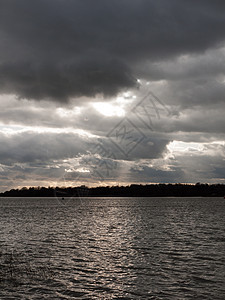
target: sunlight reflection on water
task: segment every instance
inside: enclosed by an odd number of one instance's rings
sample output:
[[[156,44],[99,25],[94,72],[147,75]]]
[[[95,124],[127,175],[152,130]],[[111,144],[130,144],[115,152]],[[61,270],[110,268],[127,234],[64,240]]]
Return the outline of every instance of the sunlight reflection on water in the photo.
[[[2,249],[13,249],[29,262],[30,269],[36,271],[36,276],[30,276],[31,272],[24,276],[24,270],[16,273],[16,284],[11,280],[1,282],[0,299],[29,299],[32,295],[32,299],[188,299],[225,299],[225,260],[224,256],[225,246],[225,201],[221,198],[93,198],[73,199],[68,206],[59,206],[56,198],[0,198],[1,223],[0,245]],[[41,276],[37,271],[43,265],[47,266],[45,276]],[[11,268],[15,268],[18,263],[15,257]]]

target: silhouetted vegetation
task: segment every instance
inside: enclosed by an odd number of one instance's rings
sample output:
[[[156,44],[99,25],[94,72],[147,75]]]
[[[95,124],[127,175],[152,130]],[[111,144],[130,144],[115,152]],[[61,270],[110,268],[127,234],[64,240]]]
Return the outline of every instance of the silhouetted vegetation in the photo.
[[[206,184],[196,183],[195,185],[187,184],[177,184],[156,184],[144,185],[132,184],[128,186],[119,186],[95,187],[89,188],[85,186],[75,187],[32,187],[28,188],[24,187],[21,189],[12,189],[3,193],[0,193],[1,197],[67,197],[80,197],[84,196],[95,197],[152,197],[193,197],[197,196],[210,197],[221,197],[225,195],[225,184]]]

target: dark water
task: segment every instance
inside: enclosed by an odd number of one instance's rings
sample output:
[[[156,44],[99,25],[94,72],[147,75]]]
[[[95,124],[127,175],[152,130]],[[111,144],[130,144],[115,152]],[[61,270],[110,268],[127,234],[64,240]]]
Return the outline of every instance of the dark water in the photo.
[[[64,200],[60,201],[56,198],[31,198],[27,199],[17,198],[1,198],[0,203],[0,229],[0,261],[1,265],[0,282],[0,299],[180,299],[225,299],[225,200],[221,198],[87,198]]]

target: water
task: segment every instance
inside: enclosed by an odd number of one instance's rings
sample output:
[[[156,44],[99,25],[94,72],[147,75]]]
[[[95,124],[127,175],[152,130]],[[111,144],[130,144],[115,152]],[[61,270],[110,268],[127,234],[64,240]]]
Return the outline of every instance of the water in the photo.
[[[225,299],[225,200],[221,198],[92,198],[68,199],[60,200],[56,198],[0,198],[0,205],[1,216],[0,221],[1,230],[0,237],[0,260],[1,266],[0,299],[180,299]]]

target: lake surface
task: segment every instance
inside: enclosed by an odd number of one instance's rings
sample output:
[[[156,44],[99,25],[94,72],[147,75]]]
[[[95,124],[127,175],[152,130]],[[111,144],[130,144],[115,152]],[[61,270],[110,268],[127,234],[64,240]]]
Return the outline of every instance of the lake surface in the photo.
[[[75,198],[71,199],[45,198],[0,198],[0,262],[1,266],[0,281],[0,299],[168,299],[220,299],[225,300],[225,200],[221,198]]]

